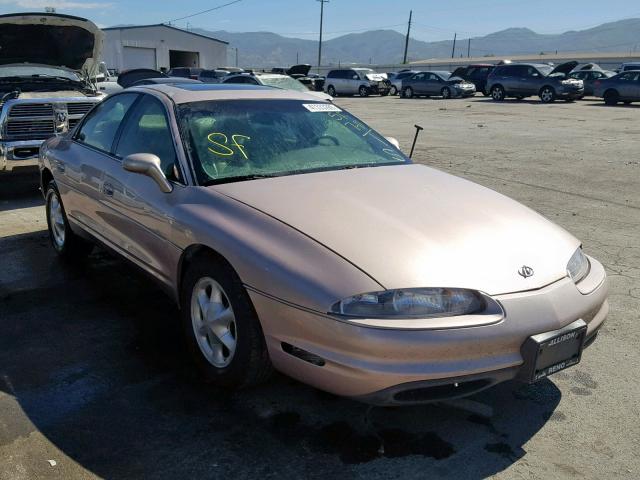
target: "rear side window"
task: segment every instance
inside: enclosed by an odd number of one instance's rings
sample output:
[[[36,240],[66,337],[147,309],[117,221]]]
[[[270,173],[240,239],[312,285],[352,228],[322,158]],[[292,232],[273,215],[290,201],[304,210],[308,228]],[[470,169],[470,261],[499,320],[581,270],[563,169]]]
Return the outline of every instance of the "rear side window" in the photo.
[[[508,73],[507,71],[508,69],[504,67],[500,66],[496,68],[495,69],[493,72],[494,75],[500,75],[502,76],[507,74]]]
[[[106,152],[110,152],[117,132],[121,122],[130,108],[138,97],[138,94],[132,93],[124,93],[107,99],[90,112],[76,135],[76,140],[87,145]]]

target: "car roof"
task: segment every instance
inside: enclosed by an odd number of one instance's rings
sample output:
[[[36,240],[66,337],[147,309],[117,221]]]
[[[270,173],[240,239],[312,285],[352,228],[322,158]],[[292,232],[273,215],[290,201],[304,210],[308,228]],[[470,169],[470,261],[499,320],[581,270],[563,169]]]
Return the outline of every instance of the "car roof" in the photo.
[[[212,100],[252,100],[265,99],[296,100],[317,102],[322,100],[312,94],[300,91],[282,89],[259,85],[233,84],[226,84],[186,83],[160,84],[133,87],[131,90],[139,89],[144,91],[151,90],[164,94],[178,104]]]

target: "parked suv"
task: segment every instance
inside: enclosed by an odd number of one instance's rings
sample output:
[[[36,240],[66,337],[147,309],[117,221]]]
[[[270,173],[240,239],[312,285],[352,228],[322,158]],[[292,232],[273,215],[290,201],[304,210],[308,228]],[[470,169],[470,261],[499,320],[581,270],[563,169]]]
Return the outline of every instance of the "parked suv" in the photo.
[[[485,96],[489,93],[486,89],[487,79],[489,75],[493,70],[495,66],[491,64],[472,64],[465,66],[459,67],[453,72],[451,76],[461,78],[474,84],[477,92],[482,92]]]
[[[363,97],[373,94],[388,95],[390,91],[391,85],[387,78],[386,74],[377,73],[373,70],[368,68],[353,68],[345,69],[331,70],[326,77],[325,86],[325,90],[330,96],[334,97],[338,95],[351,95],[358,94]]]
[[[498,66],[492,71],[487,80],[487,89],[494,101],[501,101],[508,97],[514,97],[518,99],[536,95],[545,103],[550,103],[559,98],[569,101],[581,98],[584,94],[584,85],[582,80],[567,78],[568,74],[577,66],[579,62],[571,61],[554,67],[544,64],[509,64]]]
[[[102,32],[95,24],[83,18],[45,13],[19,13],[15,14],[0,15],[0,38],[2,44],[0,50],[0,173],[37,169],[39,146],[48,138],[64,134],[73,129],[87,112],[106,96],[97,89],[96,79],[102,43]]]

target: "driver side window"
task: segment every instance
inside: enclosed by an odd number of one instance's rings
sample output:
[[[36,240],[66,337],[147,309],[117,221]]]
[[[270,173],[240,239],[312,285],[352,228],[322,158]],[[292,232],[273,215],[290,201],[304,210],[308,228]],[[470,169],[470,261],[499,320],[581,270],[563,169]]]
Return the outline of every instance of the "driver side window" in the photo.
[[[130,154],[141,153],[150,153],[159,157],[161,164],[161,168],[169,180],[180,181],[180,172],[178,166],[177,157],[173,141],[173,134],[169,126],[168,120],[165,109],[161,102],[149,95],[145,95],[137,105],[127,120],[115,151],[117,157],[123,158]]]
[[[104,101],[88,114],[75,137],[77,141],[86,145],[108,153],[110,152],[119,127],[127,112],[139,96],[133,93],[127,93],[114,96]]]

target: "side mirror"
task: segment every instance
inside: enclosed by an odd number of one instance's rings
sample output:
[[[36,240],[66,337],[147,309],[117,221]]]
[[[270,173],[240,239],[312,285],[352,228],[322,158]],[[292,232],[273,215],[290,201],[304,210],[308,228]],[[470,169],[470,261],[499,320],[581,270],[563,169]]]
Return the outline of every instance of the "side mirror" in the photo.
[[[385,139],[399,150],[400,150],[400,144],[398,140],[394,137],[385,137]]]
[[[161,168],[161,164],[160,160],[156,155],[147,153],[138,153],[129,155],[123,159],[123,169],[133,173],[137,173],[148,176],[156,182],[163,193],[170,193],[172,190],[172,186],[167,179]]]

